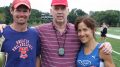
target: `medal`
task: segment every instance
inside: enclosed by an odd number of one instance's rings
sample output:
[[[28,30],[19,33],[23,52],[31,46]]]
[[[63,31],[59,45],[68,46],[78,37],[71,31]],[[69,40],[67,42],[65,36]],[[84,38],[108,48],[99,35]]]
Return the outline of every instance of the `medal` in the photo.
[[[60,56],[64,56],[65,50],[64,52],[64,47],[63,49],[62,47],[58,49],[58,53]]]
[[[54,30],[55,30],[55,34],[56,34],[56,42],[58,43],[58,49],[57,51],[59,56],[64,56],[65,55],[65,47],[64,47],[65,46],[65,41],[66,41],[66,35],[68,35],[65,33],[62,34],[62,36],[58,36],[58,34],[57,34],[57,30],[54,28],[54,26],[53,27]],[[64,36],[63,35],[64,34]],[[67,32],[67,31],[66,31]],[[60,38],[60,39],[59,38]],[[62,39],[61,39],[62,38]],[[60,41],[59,41],[60,40]]]

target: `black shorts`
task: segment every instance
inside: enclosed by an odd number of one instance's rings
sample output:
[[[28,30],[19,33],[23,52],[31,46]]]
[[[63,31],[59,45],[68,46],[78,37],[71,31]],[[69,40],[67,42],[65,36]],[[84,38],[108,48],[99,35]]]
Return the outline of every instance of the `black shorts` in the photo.
[[[106,33],[101,32],[101,37],[106,37]]]

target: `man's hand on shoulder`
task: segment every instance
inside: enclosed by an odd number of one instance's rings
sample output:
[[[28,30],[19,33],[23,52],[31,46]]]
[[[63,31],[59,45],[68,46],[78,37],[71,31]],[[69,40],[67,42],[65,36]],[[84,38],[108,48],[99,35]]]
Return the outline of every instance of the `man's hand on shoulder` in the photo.
[[[1,34],[3,31],[3,29],[8,25],[4,24],[0,24],[0,28]]]
[[[103,50],[105,54],[111,54],[112,52],[112,47],[110,43],[111,42],[105,42],[102,44],[101,45],[99,48]]]

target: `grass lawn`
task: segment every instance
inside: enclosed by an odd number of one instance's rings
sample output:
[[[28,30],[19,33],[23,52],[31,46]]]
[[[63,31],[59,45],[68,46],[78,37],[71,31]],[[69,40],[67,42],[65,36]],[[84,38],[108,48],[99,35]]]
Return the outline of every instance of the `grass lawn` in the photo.
[[[112,44],[113,50],[120,53],[120,40],[109,38],[106,40],[108,41]],[[113,59],[115,63],[116,67],[120,67],[120,55],[117,54],[113,52],[112,55],[113,55]]]
[[[108,29],[108,33],[110,34],[119,35],[120,37],[120,27],[115,28],[117,27],[111,27],[109,28]]]
[[[108,34],[110,34],[119,35],[120,37],[120,27],[109,27],[108,30]],[[97,28],[97,31],[100,31],[100,28]]]
[[[111,38],[106,38],[106,41],[111,43],[113,50],[119,53],[120,53],[120,40]],[[120,67],[120,55],[117,54],[113,52],[112,55],[114,62],[116,66],[116,67]],[[100,42],[100,36],[97,36],[97,41]]]
[[[1,52],[0,54],[0,67],[2,67],[2,66],[3,56],[2,58],[3,54]]]

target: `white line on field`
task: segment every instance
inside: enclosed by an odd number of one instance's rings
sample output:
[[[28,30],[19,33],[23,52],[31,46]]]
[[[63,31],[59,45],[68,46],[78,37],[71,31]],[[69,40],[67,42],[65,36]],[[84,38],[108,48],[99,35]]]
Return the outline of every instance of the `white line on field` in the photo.
[[[113,52],[119,55],[120,55],[120,53],[116,51],[112,50]]]
[[[117,60],[119,59],[114,57],[112,58],[120,62],[120,60]]]
[[[115,54],[120,55],[120,53],[113,50],[112,50]],[[117,58],[113,57],[114,59],[120,62],[120,60]]]
[[[118,39],[120,39],[120,36],[111,34],[107,34],[106,33],[107,37]],[[99,35],[100,35],[100,32],[94,32]]]

